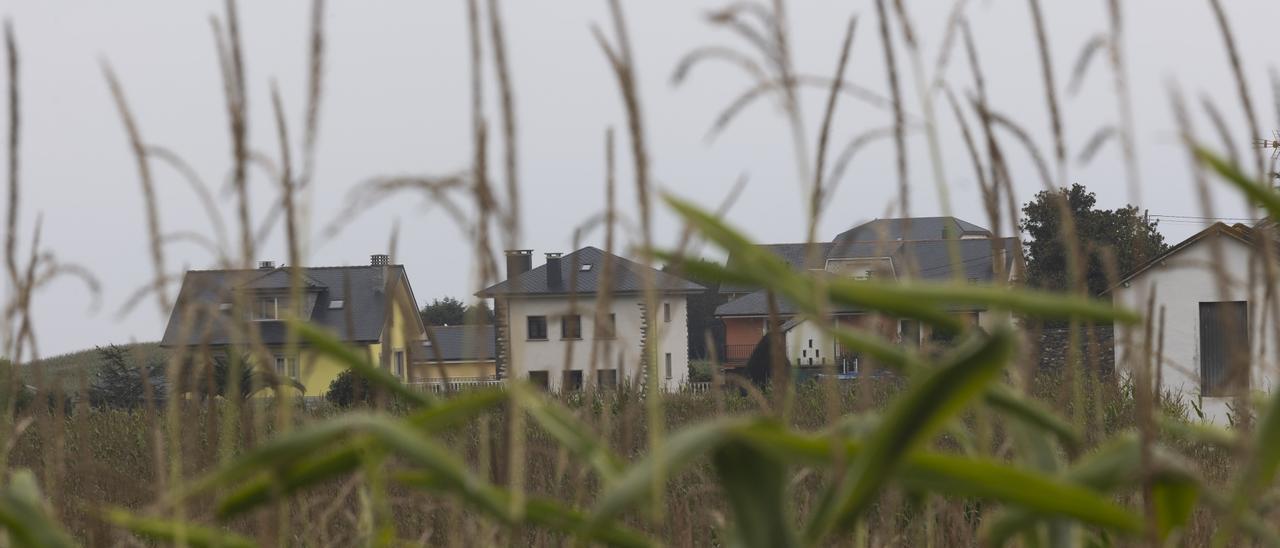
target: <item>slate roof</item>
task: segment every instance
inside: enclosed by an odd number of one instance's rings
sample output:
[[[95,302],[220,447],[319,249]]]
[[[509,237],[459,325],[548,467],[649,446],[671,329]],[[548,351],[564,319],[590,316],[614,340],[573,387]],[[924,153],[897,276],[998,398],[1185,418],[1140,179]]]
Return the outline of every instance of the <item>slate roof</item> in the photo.
[[[916,217],[904,218],[878,219],[858,225],[836,236],[833,241],[838,244],[844,242],[857,241],[861,242],[890,241],[935,240],[947,238],[960,238],[966,236],[988,237],[992,235],[989,230],[955,217]]]
[[[433,362],[439,359],[447,362],[454,361],[494,361],[496,354],[496,340],[494,325],[460,325],[458,326],[427,326],[431,336],[423,342],[423,352],[414,356],[426,362]],[[437,344],[433,347],[430,340],[432,336]]]
[[[305,292],[315,295],[316,300],[310,319],[312,323],[329,329],[347,342],[375,342],[381,339],[389,301],[385,297],[387,277],[408,281],[403,265],[367,266],[307,267],[303,269]],[[209,320],[229,313],[220,309],[220,305],[232,302],[234,291],[287,290],[290,271],[285,266],[269,272],[257,269],[227,270],[193,270],[187,272],[161,342],[161,346],[175,346],[183,344],[180,333],[183,311],[191,308],[196,314],[186,344],[200,344],[207,331],[209,345],[229,344],[231,340],[223,322]],[[261,321],[251,323],[257,326],[263,343],[268,345],[285,344],[285,323],[277,321]],[[330,309],[331,302],[343,300],[343,308]],[[352,321],[349,327],[345,321],[349,314]]]
[[[691,293],[705,291],[703,286],[671,274],[654,269],[593,247],[585,247],[561,257],[561,284],[555,288],[548,285],[546,264],[494,285],[477,293],[480,297],[489,297],[513,295],[544,295],[593,294],[599,290],[605,260],[612,260],[613,267],[611,285],[612,294],[638,293],[644,291],[645,271],[651,269],[656,287],[661,291],[672,293]],[[592,265],[588,271],[580,270],[581,265]]]
[[[756,246],[772,252],[788,262],[794,270],[799,270],[805,269],[810,245],[803,243],[786,243],[784,244],[764,244]],[[807,265],[811,268],[820,269],[824,267],[826,257],[831,246],[829,242],[815,242],[819,259],[817,265]],[[728,283],[720,285],[719,293],[740,293],[754,291],[753,287]],[[731,255],[725,266],[732,269],[735,265],[734,259]]]
[[[913,279],[931,281],[945,281],[954,277],[951,260],[949,246],[954,244],[958,247],[964,280],[985,283],[992,283],[994,276],[992,244],[990,239],[961,240],[904,241],[886,245],[855,244],[850,246],[835,259],[867,257],[890,257],[894,268],[900,278],[909,270],[914,273]],[[716,309],[716,316],[762,316],[768,314],[767,297],[765,291],[756,291],[727,302]],[[1004,272],[1008,272],[1013,268],[1018,249],[1018,240],[1014,238],[996,238],[1005,249]],[[795,314],[794,307],[783,299],[778,300],[779,315]],[[831,311],[837,313],[859,311],[852,308],[843,309],[838,308]],[[867,253],[860,256],[854,253]]]

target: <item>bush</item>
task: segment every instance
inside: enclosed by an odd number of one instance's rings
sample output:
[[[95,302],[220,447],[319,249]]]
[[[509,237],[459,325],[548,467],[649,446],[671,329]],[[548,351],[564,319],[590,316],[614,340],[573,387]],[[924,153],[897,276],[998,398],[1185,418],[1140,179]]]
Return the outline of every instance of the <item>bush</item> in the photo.
[[[714,363],[707,360],[692,360],[689,364],[689,373],[688,382],[709,382],[712,380]]]
[[[376,402],[378,389],[371,384],[367,378],[358,375],[349,369],[341,373],[331,382],[328,390],[325,395],[325,400],[340,407],[347,407],[357,404],[369,405]]]

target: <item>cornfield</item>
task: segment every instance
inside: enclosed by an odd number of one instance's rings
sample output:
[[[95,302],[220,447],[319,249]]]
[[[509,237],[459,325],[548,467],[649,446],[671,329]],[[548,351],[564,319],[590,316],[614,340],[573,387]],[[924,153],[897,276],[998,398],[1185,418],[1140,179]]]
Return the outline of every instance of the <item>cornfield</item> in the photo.
[[[650,373],[623,390],[547,395],[522,381],[518,367],[504,388],[438,396],[413,390],[326,331],[293,317],[286,321],[290,345],[308,345],[369,380],[382,394],[373,405],[351,409],[305,405],[286,389],[264,398],[150,398],[133,410],[94,410],[65,383],[36,381],[35,403],[19,404],[20,370],[40,357],[31,318],[43,287],[59,277],[79,278],[97,291],[92,268],[63,261],[40,245],[40,229],[19,223],[22,94],[18,21],[6,25],[9,188],[5,261],[9,287],[4,314],[5,402],[0,428],[0,523],[13,546],[138,545],[243,546],[539,545],[934,546],[1279,545],[1280,394],[1241,394],[1242,419],[1230,428],[1201,423],[1178,395],[1160,391],[1156,378],[1164,333],[1157,309],[1131,310],[1086,296],[1081,244],[1069,222],[1063,229],[1073,290],[1058,293],[1021,286],[847,280],[794,270],[723,219],[726,204],[699,204],[657,186],[628,20],[620,0],[608,0],[610,19],[591,28],[626,119],[600,131],[608,200],[594,221],[604,232],[605,249],[709,283],[732,282],[760,287],[891,376],[839,383],[832,374],[810,383],[791,382],[785,359],[774,355],[772,382],[760,388],[713,372],[711,391],[700,395],[660,391],[656,350],[646,348]],[[811,244],[835,186],[867,143],[891,140],[901,197],[893,210],[909,217],[908,169],[926,170],[947,213],[953,176],[940,164],[942,146],[964,146],[993,232],[1019,227],[1013,177],[1040,179],[1048,190],[1068,182],[1065,94],[1092,64],[1107,63],[1117,107],[1114,119],[1083,146],[1084,159],[1110,143],[1122,149],[1129,188],[1139,188],[1131,107],[1120,0],[1108,0],[1108,27],[1083,48],[1067,87],[1056,81],[1039,0],[1029,0],[1052,151],[1041,151],[1033,132],[989,102],[964,0],[953,1],[939,52],[923,52],[904,1],[874,0],[872,14],[849,18],[832,76],[802,74],[794,65],[786,1],[734,2],[707,15],[707,23],[746,45],[695,48],[673,68],[677,84],[704,63],[728,63],[749,73],[753,85],[727,102],[711,129],[716,135],[753,102],[771,102],[784,117]],[[267,215],[281,220],[291,266],[305,264],[312,232],[310,204],[325,87],[325,4],[313,2],[303,128],[298,134],[286,125],[284,99],[273,85],[270,103],[278,150],[267,160],[247,143],[248,87],[236,1],[228,0],[213,25],[229,130],[232,215],[227,221],[201,176],[179,154],[146,140],[123,83],[105,61],[104,73],[138,169],[152,269],[132,304],[153,301],[166,312],[174,306],[165,250],[175,239],[198,240],[222,268],[251,268],[261,239],[248,205],[249,171],[270,163],[281,200]],[[393,196],[421,195],[459,224],[473,250],[477,289],[498,281],[497,252],[521,242],[521,197],[536,186],[519,178],[518,88],[512,80],[500,0],[468,0],[472,155],[463,173],[372,177],[355,188],[337,226]],[[1280,216],[1280,197],[1261,149],[1242,162],[1236,151],[1200,140],[1178,90],[1170,90],[1180,146],[1201,190],[1226,184],[1272,217]],[[1039,372],[1028,326],[1057,321],[1076,333],[1111,324],[1129,349],[1115,375],[1100,373],[1074,344],[1062,370]],[[832,306],[853,306],[960,334],[946,351],[925,352],[829,322]],[[177,169],[199,194],[220,233],[176,237],[161,226],[153,169],[157,164]],[[838,150],[831,131],[840,103],[851,99],[877,105],[893,120],[890,126],[868,128]],[[850,50],[870,30],[884,53],[887,96],[852,83]],[[1263,136],[1221,0],[1211,0],[1252,136]],[[254,327],[233,312],[226,326],[247,358],[231,360],[231,394],[250,360],[269,357]],[[1000,326],[979,330],[948,312],[961,304],[1009,313]],[[173,351],[162,373],[177,386],[191,354],[209,354],[204,347]],[[683,223],[679,242],[657,242],[653,228],[659,210]],[[908,165],[908,134],[923,137],[930,165]],[[800,92],[814,89],[824,96],[815,133]],[[1262,244],[1263,287],[1275,287],[1273,246]],[[634,185],[635,209],[614,203],[618,184]],[[1031,157],[1032,173],[1013,173],[1012,155]],[[953,117],[961,135],[942,135],[939,117]],[[708,251],[735,257],[733,267],[700,258]],[[952,80],[946,67],[963,58],[969,72]],[[1280,311],[1280,297],[1268,290],[1266,310]],[[649,279],[644,298],[654,303],[659,291]],[[630,182],[614,173],[628,159]],[[17,252],[30,237],[30,258]],[[497,74],[487,91],[484,71]]]

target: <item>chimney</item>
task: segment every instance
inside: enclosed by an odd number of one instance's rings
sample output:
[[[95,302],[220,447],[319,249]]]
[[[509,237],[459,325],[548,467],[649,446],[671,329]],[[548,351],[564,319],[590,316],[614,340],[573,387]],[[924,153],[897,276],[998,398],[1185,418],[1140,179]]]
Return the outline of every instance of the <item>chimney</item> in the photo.
[[[390,261],[389,260],[389,255],[385,254],[371,254],[370,265],[373,266],[388,266]]]
[[[269,261],[263,260],[265,261],[259,261],[258,266],[259,270],[272,270],[275,268],[275,264],[273,261]]]
[[[525,250],[509,250],[505,251],[506,259],[507,279],[512,279],[532,269],[532,250],[523,249]]]
[[[546,253],[547,284],[549,288],[558,288],[562,286],[561,259],[562,253]]]

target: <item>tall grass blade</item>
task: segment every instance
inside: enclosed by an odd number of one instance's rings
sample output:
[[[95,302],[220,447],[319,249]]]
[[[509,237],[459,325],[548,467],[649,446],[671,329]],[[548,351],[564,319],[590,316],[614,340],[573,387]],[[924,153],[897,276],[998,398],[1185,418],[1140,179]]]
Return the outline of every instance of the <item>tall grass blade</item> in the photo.
[[[841,480],[826,491],[807,526],[804,537],[808,543],[816,543],[835,529],[847,529],[869,505],[900,463],[900,457],[916,448],[973,399],[982,394],[999,373],[1013,352],[1014,336],[1007,328],[1001,328],[984,340],[975,339],[959,349],[940,369],[928,373],[895,401],[878,429],[869,439],[866,450],[854,460],[843,473]]]

